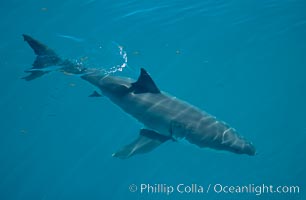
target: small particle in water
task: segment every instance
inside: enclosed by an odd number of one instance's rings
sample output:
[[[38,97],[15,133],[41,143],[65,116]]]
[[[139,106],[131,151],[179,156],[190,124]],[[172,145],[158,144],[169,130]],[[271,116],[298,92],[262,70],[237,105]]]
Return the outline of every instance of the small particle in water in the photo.
[[[139,51],[135,51],[134,50],[133,55],[140,55],[140,52]]]
[[[66,72],[62,70],[60,71],[62,72],[66,75],[72,76],[74,74]]]
[[[41,11],[45,12],[48,11],[48,8],[44,7],[43,8],[42,6]]]
[[[69,86],[71,87],[75,87],[77,85],[74,83],[70,83]]]
[[[176,54],[180,54],[182,52],[180,50],[176,50]]]
[[[85,57],[81,57],[80,60],[82,62],[86,61],[87,59],[88,61],[88,56],[83,56]]]
[[[220,80],[221,81],[217,81],[216,83],[216,87],[223,88],[225,87],[225,83],[224,82]]]
[[[21,134],[25,134],[29,131],[24,130],[26,129],[21,129],[20,132]]]

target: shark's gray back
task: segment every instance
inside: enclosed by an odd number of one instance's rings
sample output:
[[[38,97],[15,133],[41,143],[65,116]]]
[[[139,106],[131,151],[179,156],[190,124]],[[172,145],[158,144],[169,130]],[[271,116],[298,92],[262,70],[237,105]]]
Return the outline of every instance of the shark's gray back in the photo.
[[[229,125],[222,121],[217,120],[215,117],[198,108],[187,103],[177,98],[163,92],[159,93],[144,93],[138,94],[130,93],[124,97],[123,104],[118,106],[137,119],[148,128],[154,130],[163,135],[170,136],[175,140],[185,139],[190,142],[200,147],[208,147],[216,149],[227,150],[237,153],[255,154],[255,150],[251,144],[245,140],[237,133],[235,129],[230,127]]]

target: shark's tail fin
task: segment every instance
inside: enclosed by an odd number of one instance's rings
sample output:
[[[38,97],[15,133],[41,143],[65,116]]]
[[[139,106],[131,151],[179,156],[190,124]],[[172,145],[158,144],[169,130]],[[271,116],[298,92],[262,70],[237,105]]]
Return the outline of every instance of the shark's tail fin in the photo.
[[[86,68],[78,64],[73,63],[68,60],[64,60],[59,57],[54,51],[47,46],[41,43],[30,36],[28,35],[23,34],[24,39],[29,45],[37,56],[33,64],[31,69],[24,71],[31,74],[22,78],[28,81],[35,79],[42,76],[43,75],[52,71],[59,70],[59,69],[63,72],[69,74],[81,74],[81,75],[87,72]]]
[[[33,64],[31,65],[34,66],[30,69],[24,72],[31,73],[27,76],[26,76],[22,78],[28,81],[35,79],[53,70],[50,68],[61,65],[63,62],[61,58],[51,49],[38,41],[27,35],[23,34],[24,39],[29,45],[37,56]]]

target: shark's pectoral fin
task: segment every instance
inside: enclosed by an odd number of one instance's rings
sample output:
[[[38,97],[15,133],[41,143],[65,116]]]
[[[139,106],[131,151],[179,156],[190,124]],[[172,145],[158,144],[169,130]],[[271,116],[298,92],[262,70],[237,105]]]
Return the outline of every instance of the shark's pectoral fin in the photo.
[[[137,154],[141,154],[150,152],[161,144],[170,139],[172,138],[165,136],[161,135],[154,131],[145,129],[141,129],[140,134],[137,139],[130,144],[124,147],[117,152],[112,155],[113,157],[117,157],[123,159],[125,159]]]

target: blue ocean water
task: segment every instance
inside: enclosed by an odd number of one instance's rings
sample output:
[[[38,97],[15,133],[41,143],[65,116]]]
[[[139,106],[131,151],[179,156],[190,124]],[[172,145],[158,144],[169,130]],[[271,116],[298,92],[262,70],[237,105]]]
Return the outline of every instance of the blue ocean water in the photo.
[[[0,46],[1,80],[0,116],[1,122],[0,147],[0,200],[35,199],[53,200],[58,199],[235,199],[305,199],[306,161],[305,151],[306,133],[306,55],[306,3],[302,0],[229,0],[153,1],[67,0],[23,1],[12,0],[0,2],[1,42]],[[128,65],[122,73],[136,79],[142,66],[149,71],[159,88],[189,102],[229,123],[256,146],[258,154],[253,157],[206,149],[200,149],[190,144],[169,142],[149,153],[124,160],[113,158],[112,153],[136,138],[142,125],[119,109],[106,98],[87,98],[95,88],[79,78],[54,72],[33,81],[27,82],[21,79],[34,60],[34,54],[20,36],[24,33],[29,34],[57,51],[60,56],[78,60],[86,60],[88,66],[111,68],[114,64],[122,63],[119,46],[127,53]],[[244,192],[227,193],[214,191],[220,186],[242,186],[248,185],[299,186],[299,192],[268,193]],[[180,184],[203,186],[205,192],[183,192],[175,191],[169,195],[155,188],[161,185],[165,188],[175,187]],[[156,190],[141,192],[141,187],[149,184]],[[136,186],[138,190],[134,192],[129,191]]]

